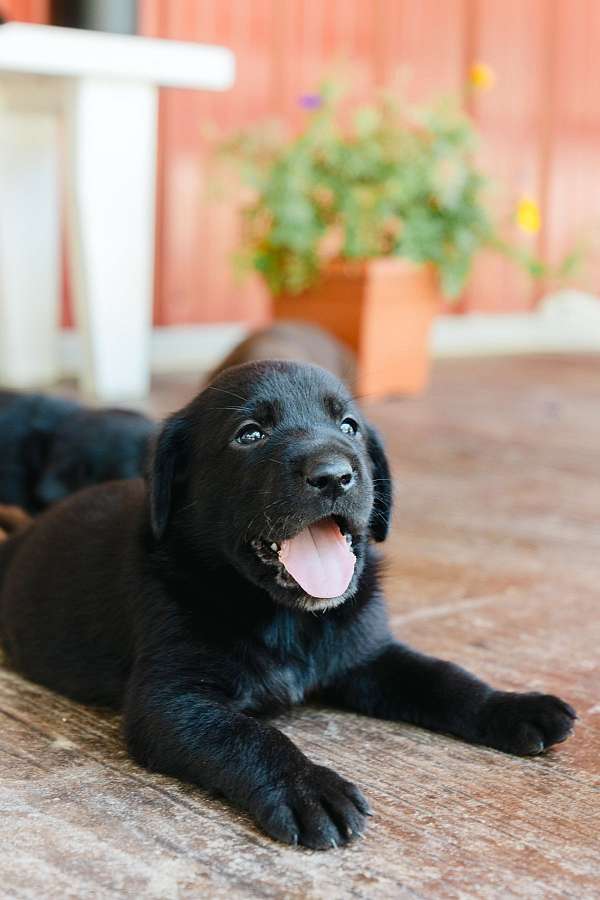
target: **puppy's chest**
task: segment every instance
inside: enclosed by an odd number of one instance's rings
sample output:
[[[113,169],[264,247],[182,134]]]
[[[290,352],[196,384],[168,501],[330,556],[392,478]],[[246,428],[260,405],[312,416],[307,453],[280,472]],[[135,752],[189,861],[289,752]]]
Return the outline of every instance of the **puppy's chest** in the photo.
[[[237,656],[234,702],[237,708],[248,713],[273,713],[302,702],[306,696],[318,686],[325,674],[325,659],[321,643],[317,641],[301,641],[296,635],[294,640],[286,640],[290,635],[267,633]]]
[[[235,685],[234,706],[240,711],[253,714],[273,714],[303,701],[306,694],[313,686],[313,678],[309,677],[309,672],[301,666],[292,663],[282,664],[268,664],[263,659],[261,665],[240,667]]]

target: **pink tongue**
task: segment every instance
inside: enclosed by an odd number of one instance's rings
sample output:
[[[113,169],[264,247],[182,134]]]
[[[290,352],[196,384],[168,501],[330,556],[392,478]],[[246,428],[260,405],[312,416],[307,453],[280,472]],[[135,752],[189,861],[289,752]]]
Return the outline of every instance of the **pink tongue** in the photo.
[[[307,594],[315,598],[330,599],[342,595],[348,587],[352,578],[356,559],[336,523],[329,518],[309,526],[294,538],[282,542],[279,558],[289,574],[294,578]]]

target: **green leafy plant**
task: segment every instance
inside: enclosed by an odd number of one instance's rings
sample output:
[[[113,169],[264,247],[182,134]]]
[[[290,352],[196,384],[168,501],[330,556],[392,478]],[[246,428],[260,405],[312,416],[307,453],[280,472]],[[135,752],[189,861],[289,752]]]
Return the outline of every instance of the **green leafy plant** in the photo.
[[[455,298],[465,286],[475,255],[486,246],[506,255],[538,278],[546,273],[546,267],[521,247],[514,247],[501,237],[485,203],[486,179],[475,161],[476,134],[470,119],[448,100],[425,108],[406,108],[385,95],[349,114],[343,102],[343,94],[335,83],[327,82],[317,94],[299,98],[307,111],[306,127],[296,136],[287,139],[263,126],[228,140],[220,149],[239,166],[243,182],[251,189],[251,199],[243,206],[243,229],[238,263],[261,274],[273,293],[297,293],[312,285],[330,259],[363,260],[383,256],[397,256],[437,266],[444,295]]]

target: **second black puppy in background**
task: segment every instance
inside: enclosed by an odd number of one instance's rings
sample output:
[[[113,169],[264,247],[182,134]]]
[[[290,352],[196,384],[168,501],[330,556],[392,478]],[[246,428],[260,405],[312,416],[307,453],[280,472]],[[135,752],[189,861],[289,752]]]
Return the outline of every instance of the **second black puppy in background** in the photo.
[[[145,416],[128,410],[87,408],[72,400],[37,393],[27,394],[0,390],[0,504],[16,505],[34,515],[82,488],[107,481],[131,478],[143,474],[149,441],[155,431],[155,424]],[[355,381],[356,361],[351,350],[326,331],[310,323],[281,321],[254,332],[235,347],[211,374],[208,381],[225,369],[247,362],[272,359],[316,364],[330,371],[352,390]]]
[[[71,400],[39,394],[24,394],[3,390],[0,394],[0,503],[19,506],[31,513],[37,513],[83,487],[110,480],[135,477],[143,473],[149,441],[155,430],[155,424],[144,415],[128,410],[87,408]]]

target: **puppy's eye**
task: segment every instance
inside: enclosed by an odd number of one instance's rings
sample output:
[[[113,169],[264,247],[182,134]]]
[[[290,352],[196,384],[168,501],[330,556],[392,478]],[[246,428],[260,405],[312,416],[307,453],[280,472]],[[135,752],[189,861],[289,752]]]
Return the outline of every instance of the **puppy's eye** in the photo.
[[[250,445],[258,442],[264,439],[266,435],[260,427],[255,423],[248,423],[239,430],[235,438],[236,442],[244,446]]]
[[[358,433],[359,429],[358,423],[351,417],[347,417],[341,422],[340,426],[340,430],[345,434],[350,436],[354,436]]]

